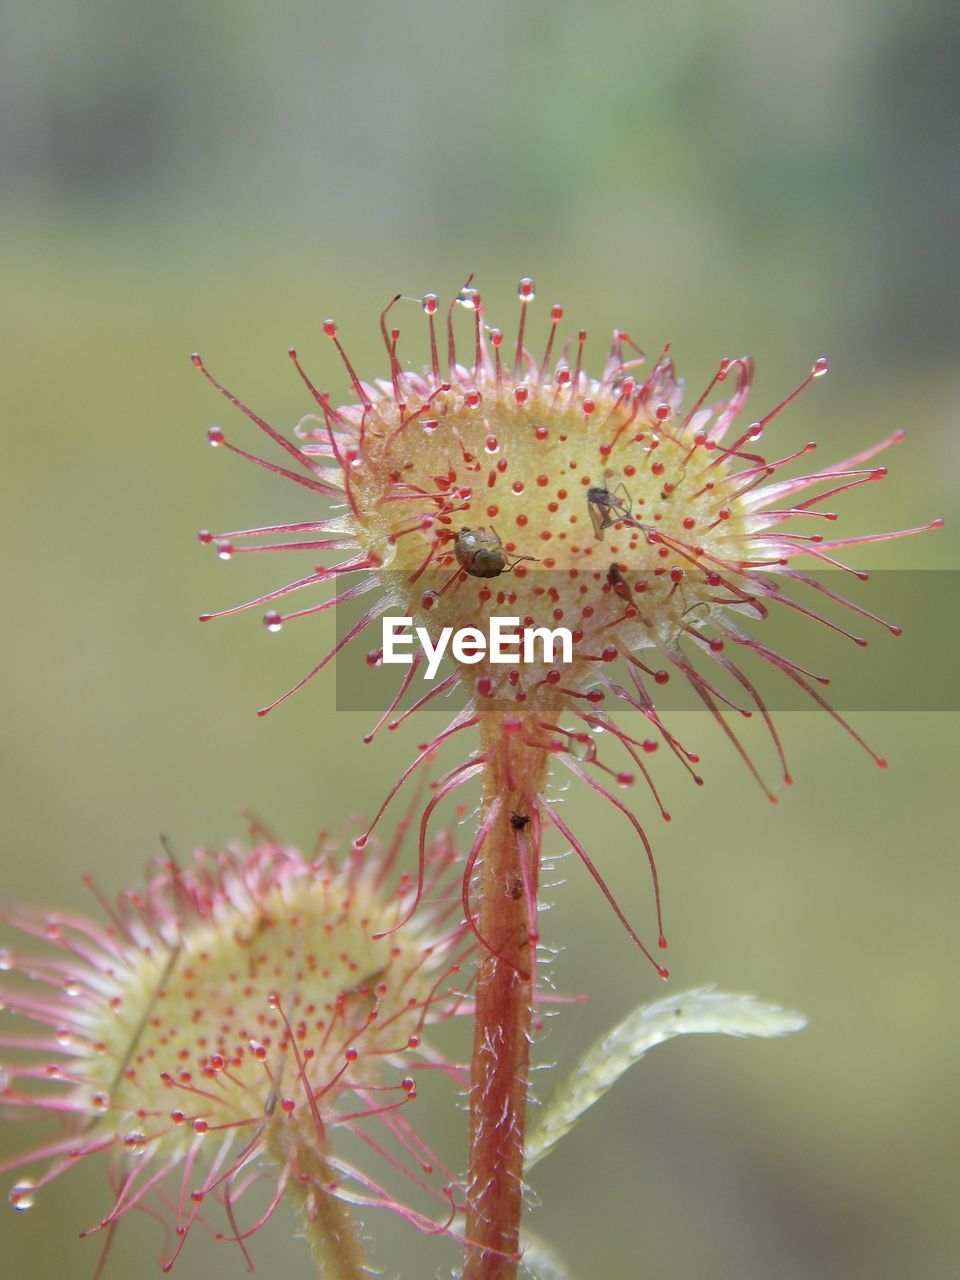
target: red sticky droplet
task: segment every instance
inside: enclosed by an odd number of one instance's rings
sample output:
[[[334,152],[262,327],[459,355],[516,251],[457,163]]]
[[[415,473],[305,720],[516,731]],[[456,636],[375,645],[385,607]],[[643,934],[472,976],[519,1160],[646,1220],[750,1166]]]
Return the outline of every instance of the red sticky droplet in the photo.
[[[331,338],[335,338],[337,331],[336,324],[333,319],[327,318],[323,324],[323,330],[325,335]]]

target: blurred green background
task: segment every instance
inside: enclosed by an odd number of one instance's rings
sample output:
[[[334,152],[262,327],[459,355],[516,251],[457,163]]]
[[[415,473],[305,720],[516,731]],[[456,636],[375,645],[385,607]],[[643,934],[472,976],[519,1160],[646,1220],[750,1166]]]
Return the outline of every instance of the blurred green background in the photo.
[[[781,420],[778,455],[816,435],[825,463],[904,425],[912,432],[886,483],[852,496],[848,533],[956,514],[960,183],[960,8],[933,0],[768,1],[402,3],[8,0],[0,8],[0,406],[3,436],[2,896],[86,905],[79,875],[91,869],[111,891],[135,877],[165,831],[181,850],[238,835],[248,805],[294,842],[375,805],[424,730],[361,747],[370,716],[336,712],[331,676],[261,723],[252,712],[300,675],[328,638],[322,625],[267,637],[255,615],[200,629],[195,616],[274,586],[283,567],[253,558],[220,566],[194,532],[302,517],[286,486],[204,446],[210,421],[244,432],[188,363],[191,349],[276,424],[288,427],[308,409],[285,352],[295,342],[323,383],[344,387],[318,324],[335,313],[356,362],[371,372],[382,364],[375,314],[392,293],[452,292],[474,270],[494,321],[513,325],[516,279],[533,274],[544,308],[555,299],[597,336],[620,324],[650,350],[667,341],[694,388],[726,353],[758,358],[757,406],[772,406],[826,350],[834,371]],[[957,963],[956,714],[859,714],[857,724],[892,763],[884,775],[822,715],[788,712],[780,720],[798,783],[772,811],[719,735],[696,714],[681,716],[680,736],[703,748],[707,786],[697,792],[662,758],[657,771],[675,822],[655,827],[653,807],[637,796],[655,837],[664,885],[674,988],[714,981],[806,1010],[810,1029],[781,1043],[677,1041],[628,1076],[536,1174],[537,1226],[582,1277],[673,1280],[949,1277],[960,1251],[956,1198]],[[561,988],[591,993],[590,1006],[564,1011],[538,1048],[539,1061],[566,1060],[630,1007],[662,990],[569,860],[544,925]],[[106,1209],[107,1187],[90,1171],[45,1190],[31,1213],[0,1215],[4,1274],[15,1279],[92,1273],[98,1246],[75,1238]],[[574,791],[569,810],[633,918],[649,926],[653,911],[633,839],[616,816]],[[368,1220],[387,1276],[448,1274],[455,1253],[382,1218]],[[870,563],[944,569],[959,565],[956,519],[941,533],[875,551]],[[254,1248],[265,1273],[308,1277],[307,1254],[280,1215]],[[109,1275],[152,1275],[160,1231],[146,1218],[121,1232]],[[197,1234],[176,1270],[183,1279],[237,1274],[240,1259]],[[462,1163],[462,1113],[430,1123],[454,1163]],[[946,573],[936,626],[947,635],[959,616]],[[824,640],[798,618],[794,655]],[[3,1149],[25,1145],[26,1129],[9,1124]],[[888,636],[871,632],[890,672]],[[810,660],[828,665],[841,640]]]

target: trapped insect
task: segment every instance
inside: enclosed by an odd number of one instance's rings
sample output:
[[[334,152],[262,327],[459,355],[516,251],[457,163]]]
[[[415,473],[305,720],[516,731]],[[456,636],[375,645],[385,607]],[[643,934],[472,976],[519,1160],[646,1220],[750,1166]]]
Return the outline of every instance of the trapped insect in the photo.
[[[521,561],[534,559],[534,557],[522,556],[509,565],[501,540],[494,530],[483,528],[473,529],[464,527],[456,536],[454,551],[457,562],[464,571],[471,576],[482,578],[492,578],[513,570]]]
[[[597,486],[588,488],[586,496],[590,515],[595,535],[598,540],[603,540],[604,530],[622,519],[629,519],[632,513],[632,501],[622,481],[613,491],[605,486]]]
[[[617,593],[622,595],[628,593],[630,588],[617,562],[612,562],[609,567],[607,574],[607,580]]]

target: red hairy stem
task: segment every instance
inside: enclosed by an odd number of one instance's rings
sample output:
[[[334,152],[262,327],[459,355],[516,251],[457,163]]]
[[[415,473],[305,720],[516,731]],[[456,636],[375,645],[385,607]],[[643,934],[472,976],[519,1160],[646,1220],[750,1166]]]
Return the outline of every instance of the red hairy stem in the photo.
[[[484,771],[481,824],[497,811],[481,849],[474,923],[483,942],[478,953],[474,1046],[471,1065],[469,1186],[466,1231],[468,1245],[462,1280],[515,1280],[519,1258],[525,1127],[536,937],[531,938],[531,920],[535,921],[541,819],[535,803],[545,784],[549,753],[524,741],[529,735],[520,723],[505,724],[501,715],[491,714],[481,720],[481,739],[488,761]]]

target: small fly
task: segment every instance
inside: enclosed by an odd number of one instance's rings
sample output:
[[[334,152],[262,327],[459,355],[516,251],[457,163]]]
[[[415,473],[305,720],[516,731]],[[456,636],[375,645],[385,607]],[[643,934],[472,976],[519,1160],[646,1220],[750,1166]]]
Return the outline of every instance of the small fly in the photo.
[[[598,540],[603,540],[605,529],[624,519],[630,519],[632,512],[632,501],[622,481],[615,489],[611,490],[605,486],[589,487],[586,494],[588,507],[595,535]]]

